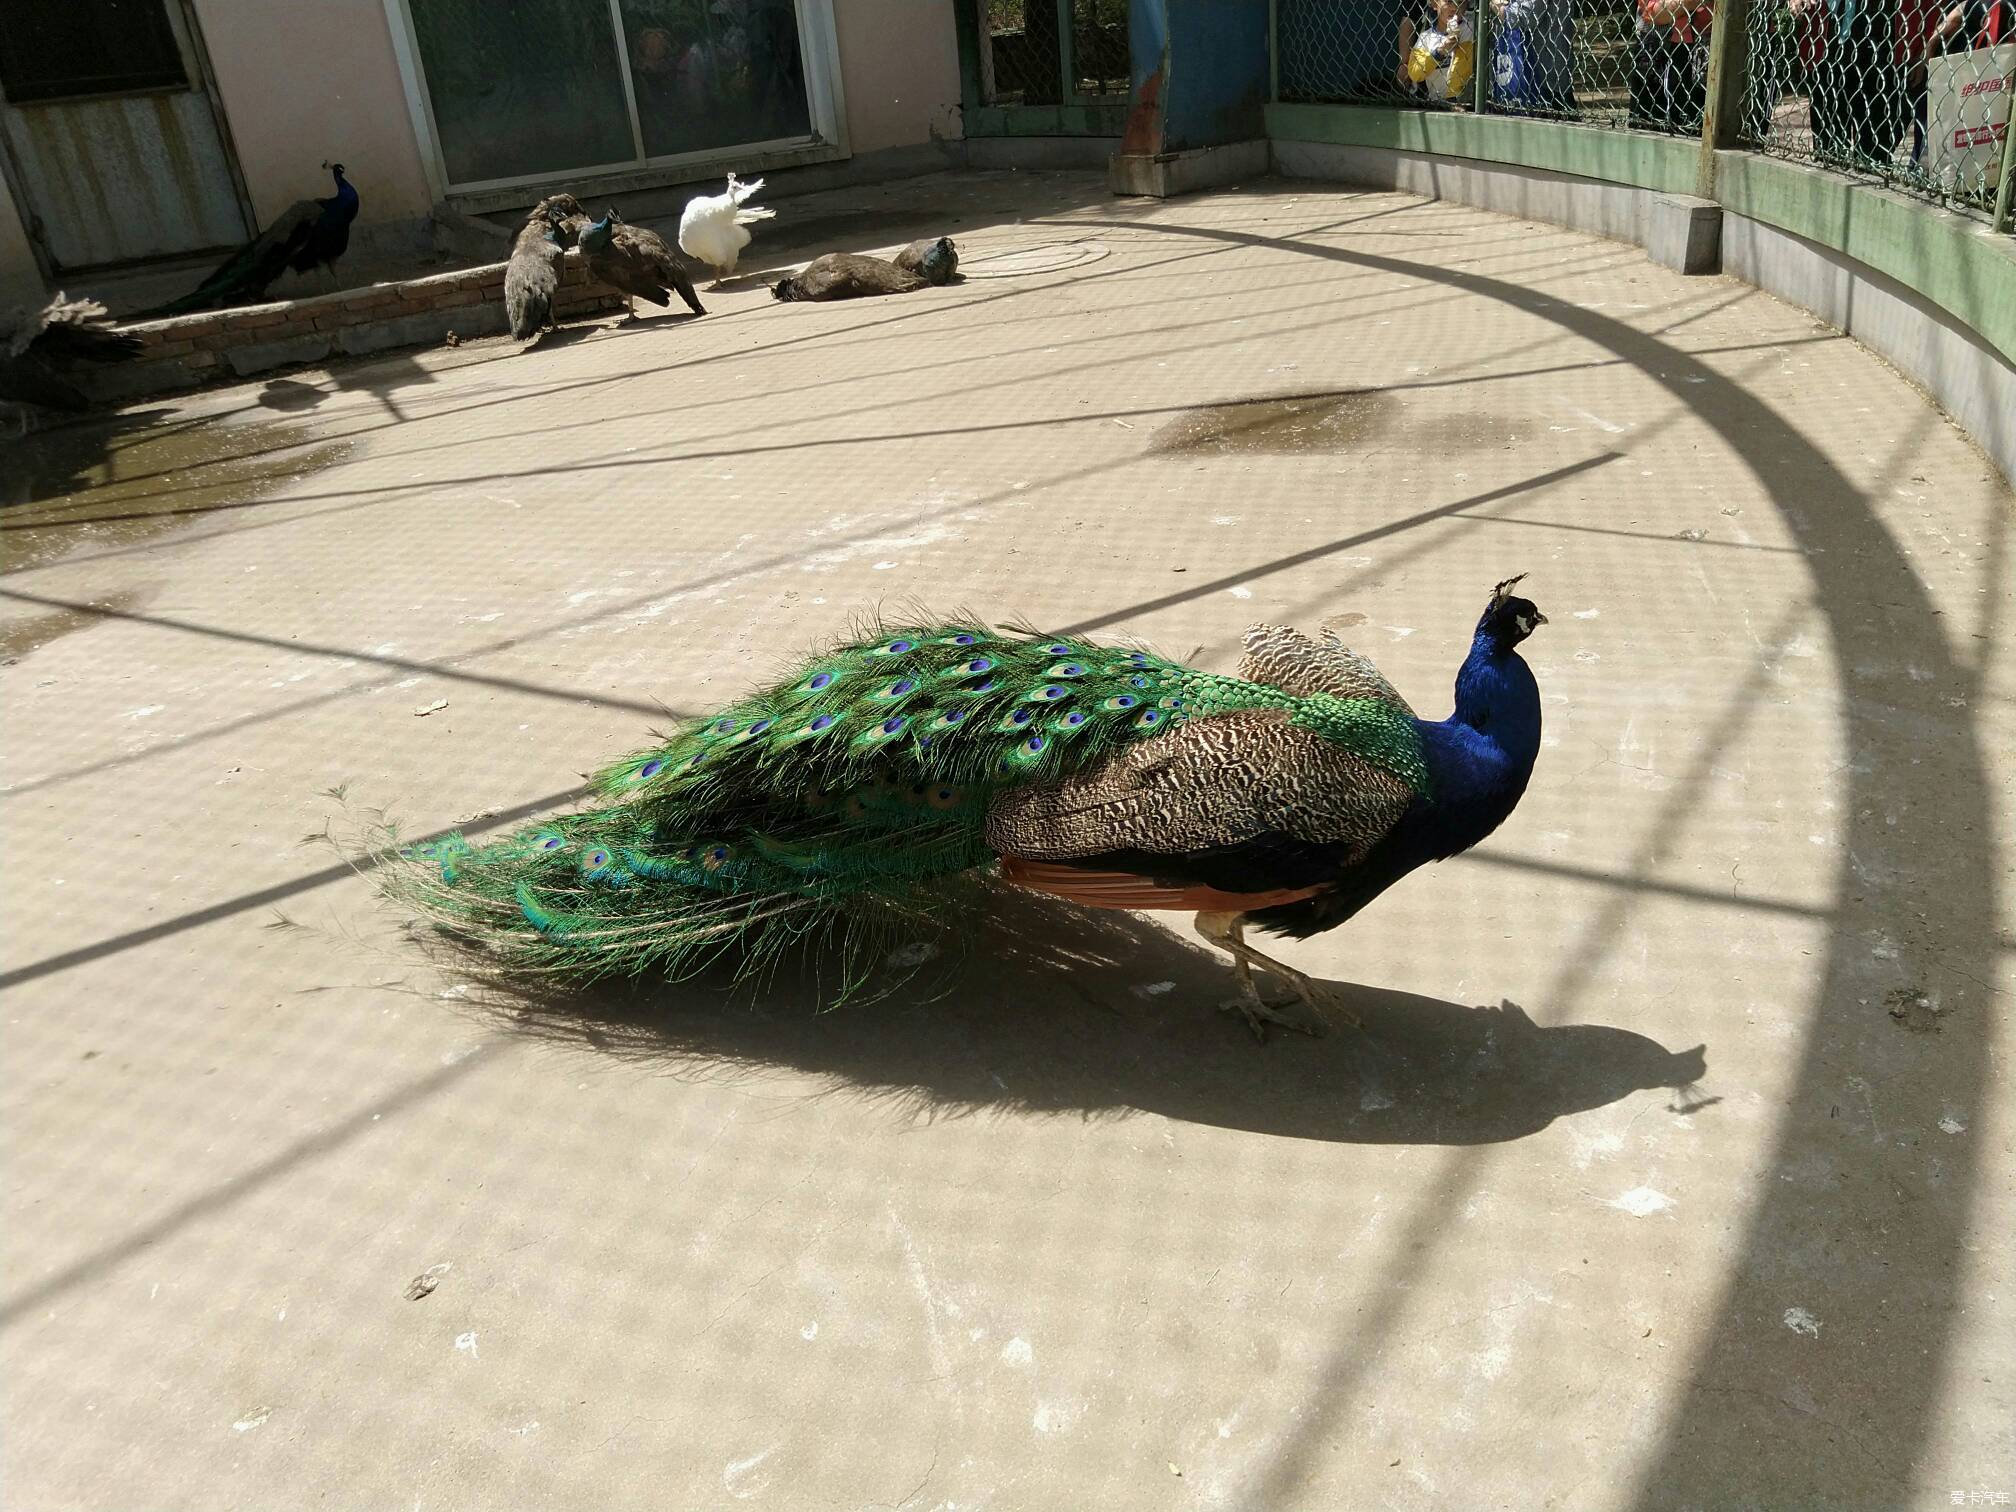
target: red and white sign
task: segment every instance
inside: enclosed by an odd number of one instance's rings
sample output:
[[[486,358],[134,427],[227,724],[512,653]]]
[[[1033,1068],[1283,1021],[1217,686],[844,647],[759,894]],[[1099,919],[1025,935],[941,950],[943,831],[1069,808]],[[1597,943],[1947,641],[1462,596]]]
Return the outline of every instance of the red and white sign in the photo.
[[[1925,171],[1943,185],[1963,191],[1983,189],[1992,197],[2009,120],[2012,94],[2016,94],[2016,42],[1935,57],[1927,63],[1928,108]]]

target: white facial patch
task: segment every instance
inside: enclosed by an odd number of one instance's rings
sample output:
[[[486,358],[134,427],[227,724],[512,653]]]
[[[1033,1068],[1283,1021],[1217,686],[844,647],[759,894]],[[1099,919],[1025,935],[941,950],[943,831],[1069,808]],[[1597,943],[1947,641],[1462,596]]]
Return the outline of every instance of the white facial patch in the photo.
[[[1531,616],[1521,614],[1515,616],[1515,621],[1522,635],[1530,635],[1535,627],[1535,622]]]

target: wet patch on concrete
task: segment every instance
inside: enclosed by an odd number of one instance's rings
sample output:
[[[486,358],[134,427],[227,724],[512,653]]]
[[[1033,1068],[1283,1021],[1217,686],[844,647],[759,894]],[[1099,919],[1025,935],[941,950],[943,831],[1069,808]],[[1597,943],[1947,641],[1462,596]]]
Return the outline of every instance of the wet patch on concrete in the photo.
[[[6,447],[0,478],[0,572],[11,573],[48,565],[81,548],[129,545],[166,534],[214,513],[242,508],[337,462],[351,449],[348,442],[314,443],[307,429],[296,424],[198,422],[188,418],[138,420],[133,416],[114,416],[33,434]]]
[[[87,606],[61,609],[17,616],[0,615],[0,665],[12,664],[63,637],[99,622],[109,613],[129,612],[148,596],[138,591],[110,595]]]
[[[1148,448],[1151,455],[1331,453],[1378,445],[1383,449],[1410,445],[1439,456],[1502,448],[1536,436],[1540,426],[1532,419],[1486,411],[1448,410],[1427,403],[1407,404],[1390,391],[1360,390],[1250,399],[1184,411],[1155,433]]]

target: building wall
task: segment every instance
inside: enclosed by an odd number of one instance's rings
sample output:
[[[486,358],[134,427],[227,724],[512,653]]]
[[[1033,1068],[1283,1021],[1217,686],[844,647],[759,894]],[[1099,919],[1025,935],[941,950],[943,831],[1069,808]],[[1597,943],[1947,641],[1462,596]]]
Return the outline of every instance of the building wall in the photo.
[[[953,6],[972,0],[834,0],[835,21],[851,151],[856,155],[960,136],[960,72]]]
[[[0,181],[0,309],[37,301],[43,293],[43,283],[22,218],[6,184]]]
[[[325,160],[342,162],[360,192],[359,232],[378,222],[409,222],[429,214],[432,200],[394,55],[384,0],[193,0],[239,163],[260,226],[303,197],[328,195],[331,181],[318,165]]]
[[[434,202],[397,63],[384,0],[193,0],[239,169],[262,227],[294,202],[331,192],[323,160],[343,162],[362,199],[352,247],[363,254],[396,251],[424,228]],[[850,147],[857,157],[959,136],[959,66],[951,0],[835,0],[834,13]],[[42,282],[12,200],[0,192],[0,289],[28,298]]]

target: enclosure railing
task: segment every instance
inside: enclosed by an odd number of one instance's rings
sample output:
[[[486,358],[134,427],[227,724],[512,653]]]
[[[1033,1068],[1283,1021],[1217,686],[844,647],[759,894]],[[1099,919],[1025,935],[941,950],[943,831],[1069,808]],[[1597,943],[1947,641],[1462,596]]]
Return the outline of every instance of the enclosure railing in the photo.
[[[966,128],[970,135],[1118,135],[1125,115],[1130,79],[1128,0],[956,0],[965,77]]]
[[[1271,0],[1273,98],[1282,103],[1368,105],[1536,118],[1699,139],[1706,128],[1712,148],[1738,147],[1831,169],[2011,229],[2011,97],[2016,91],[2016,0]]]

